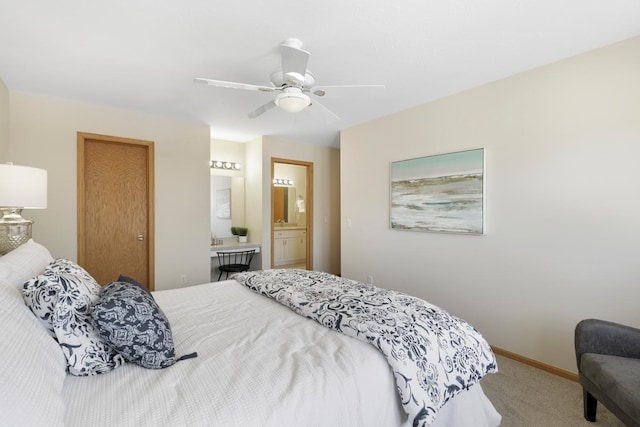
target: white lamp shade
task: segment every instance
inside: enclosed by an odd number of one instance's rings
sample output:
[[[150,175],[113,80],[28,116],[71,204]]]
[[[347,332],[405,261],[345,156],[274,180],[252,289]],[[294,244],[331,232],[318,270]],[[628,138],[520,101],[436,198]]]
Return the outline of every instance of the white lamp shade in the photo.
[[[0,207],[7,207],[29,209],[43,209],[47,207],[47,171],[43,169],[9,164],[0,164]]]

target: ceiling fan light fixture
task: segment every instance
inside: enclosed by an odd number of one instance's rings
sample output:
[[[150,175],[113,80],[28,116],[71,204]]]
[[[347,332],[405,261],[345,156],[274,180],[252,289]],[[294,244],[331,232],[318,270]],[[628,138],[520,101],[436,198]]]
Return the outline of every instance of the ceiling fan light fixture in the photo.
[[[305,94],[298,90],[294,91],[285,90],[282,94],[278,95],[275,100],[275,104],[283,110],[292,113],[296,113],[301,111],[309,106],[311,102],[311,100],[308,95]],[[290,89],[295,89],[293,88],[287,88]]]

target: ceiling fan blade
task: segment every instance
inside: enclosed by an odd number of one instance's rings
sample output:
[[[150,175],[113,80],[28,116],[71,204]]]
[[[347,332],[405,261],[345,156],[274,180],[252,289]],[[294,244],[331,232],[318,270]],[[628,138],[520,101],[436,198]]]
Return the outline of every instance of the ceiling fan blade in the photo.
[[[310,55],[308,51],[301,49],[302,43],[296,39],[287,39],[281,43],[280,47],[281,53],[281,62],[283,75],[286,80],[290,80],[299,85],[303,85],[304,83],[307,66]]]
[[[198,83],[201,83],[214,86],[221,87],[236,89],[252,90],[256,91],[271,92],[279,89],[273,87],[241,83],[210,79],[202,78],[195,78],[194,81]]]
[[[248,116],[250,118],[256,118],[272,108],[276,107],[275,101],[271,101],[259,107],[255,110],[249,113]]]
[[[382,93],[385,89],[385,85],[329,85],[325,86],[317,86],[309,89],[309,93],[317,97],[332,98],[336,97],[349,96],[353,93],[353,96],[362,96],[363,93],[373,95]]]
[[[326,119],[327,117],[327,123],[330,123],[335,122],[340,120],[339,116],[338,116],[330,110],[325,106],[315,99],[313,99],[311,105],[311,107],[316,106],[320,108],[325,114]]]

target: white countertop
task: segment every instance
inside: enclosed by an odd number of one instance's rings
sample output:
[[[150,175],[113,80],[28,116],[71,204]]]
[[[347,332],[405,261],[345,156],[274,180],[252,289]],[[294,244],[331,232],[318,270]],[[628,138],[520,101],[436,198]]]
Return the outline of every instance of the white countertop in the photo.
[[[240,251],[252,249],[255,249],[255,253],[260,253],[260,243],[227,243],[229,244],[214,245],[210,246],[210,256],[213,257],[217,256],[217,251]]]

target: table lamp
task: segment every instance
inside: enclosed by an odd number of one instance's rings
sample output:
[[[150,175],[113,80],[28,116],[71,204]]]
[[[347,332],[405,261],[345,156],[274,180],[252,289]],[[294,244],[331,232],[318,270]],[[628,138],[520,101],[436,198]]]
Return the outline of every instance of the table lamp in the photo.
[[[0,210],[3,215],[0,219],[0,256],[5,254],[25,243],[31,238],[31,230],[33,221],[24,219],[21,215],[23,209],[43,209],[47,207],[47,171],[42,169],[14,165],[10,163],[0,164]]]

